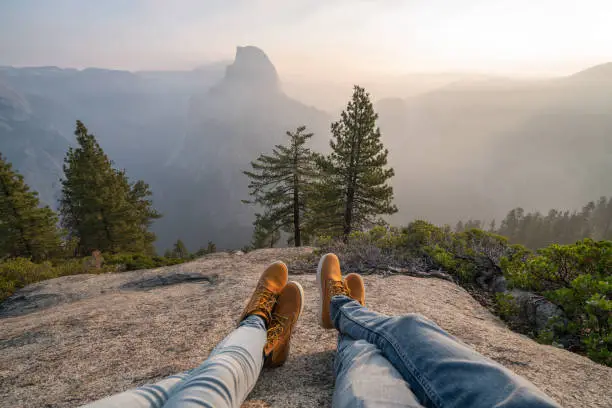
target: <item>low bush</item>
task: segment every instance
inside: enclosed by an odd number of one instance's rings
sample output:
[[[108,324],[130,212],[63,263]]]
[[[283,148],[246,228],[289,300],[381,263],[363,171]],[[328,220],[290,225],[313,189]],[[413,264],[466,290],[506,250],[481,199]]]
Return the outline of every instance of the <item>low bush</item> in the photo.
[[[35,263],[26,258],[16,258],[3,260],[0,264],[0,302],[24,286],[44,280],[70,275],[89,273],[101,273],[149,269],[182,263],[187,260],[139,254],[122,253],[120,254],[110,254],[102,255],[103,261],[101,267],[96,267],[96,263],[92,257],[64,259]]]
[[[370,230],[351,234],[348,245],[325,236],[317,240],[320,250],[316,253],[337,252],[348,270],[364,273],[369,273],[394,267],[407,268],[420,272],[442,270],[448,273],[466,288],[471,289],[479,278],[479,285],[497,293],[494,297],[494,309],[501,317],[515,322],[518,310],[505,290],[506,286],[527,290],[544,297],[562,309],[567,317],[567,322],[550,322],[550,327],[532,335],[539,341],[551,344],[561,344],[563,337],[577,339],[578,346],[575,351],[586,353],[591,359],[612,366],[612,241],[595,241],[588,239],[569,245],[551,245],[534,253],[520,245],[510,245],[505,237],[477,229],[455,233],[448,227],[438,227],[424,221],[416,221],[403,228],[378,226]]]
[[[495,297],[495,301],[496,309],[497,314],[504,319],[511,319],[519,314],[520,309],[516,302],[511,294],[507,293],[497,293]]]
[[[124,253],[122,254],[104,255],[104,265],[111,266],[115,266],[118,271],[130,271],[144,269],[150,269],[183,263],[187,261],[187,259],[174,258],[170,257],[150,256],[145,254],[135,253],[137,254]]]
[[[542,249],[522,262],[505,262],[506,267],[504,271],[510,284],[518,288],[530,290],[540,293],[563,310],[569,322],[560,329],[554,330],[554,335],[545,337],[551,344],[560,335],[573,335],[579,338],[587,355],[594,360],[612,366],[612,241],[597,241],[586,239],[571,245],[560,245],[554,244]]]
[[[18,289],[30,284],[45,280],[67,275],[72,275],[86,273],[98,273],[108,271],[105,269],[93,269],[87,259],[76,259],[53,261],[55,262],[48,261],[40,263],[35,263],[26,258],[14,258],[0,262],[0,301],[11,295]]]

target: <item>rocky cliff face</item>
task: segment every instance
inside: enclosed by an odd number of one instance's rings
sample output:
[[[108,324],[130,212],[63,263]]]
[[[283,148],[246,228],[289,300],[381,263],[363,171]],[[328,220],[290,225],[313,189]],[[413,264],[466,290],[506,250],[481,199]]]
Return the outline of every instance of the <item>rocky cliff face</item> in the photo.
[[[0,76],[0,152],[25,178],[31,189],[38,192],[43,203],[54,206],[56,202],[56,195],[60,178],[63,174],[62,165],[62,158],[68,148],[69,142],[54,128],[48,125],[33,108],[32,105],[24,95],[13,88],[4,83]]]
[[[259,48],[252,46],[239,46],[236,50],[235,60],[231,65],[227,66],[224,80],[222,84],[228,86],[238,86],[242,88],[258,88],[269,91],[280,89],[279,82],[279,78],[276,69],[265,53]]]
[[[248,194],[248,179],[241,171],[249,169],[249,163],[263,152],[270,152],[274,145],[287,142],[286,132],[305,124],[314,134],[312,145],[317,150],[327,145],[330,117],[324,113],[290,98],[282,92],[276,69],[264,52],[257,47],[237,47],[235,59],[227,68],[224,78],[206,92],[194,95],[190,101],[188,121],[184,139],[177,142],[177,148],[160,177],[162,187],[154,190],[164,217],[156,223],[156,228],[167,236],[184,240],[189,248],[197,248],[212,238],[220,247],[236,248],[249,243],[252,232],[253,211],[241,202]],[[172,246],[172,240],[164,240],[163,247]]]
[[[280,259],[290,263],[309,248],[260,250],[245,254],[216,254],[181,265],[153,270],[101,275],[83,275],[59,278],[26,287],[0,307],[0,399],[3,405],[15,407],[45,406],[54,407],[74,406],[159,379],[198,366],[220,340],[231,331],[263,268],[272,261]],[[478,351],[530,380],[565,407],[612,407],[612,370],[571,352],[538,344],[523,336],[512,332],[461,288],[447,281],[399,276],[366,276],[367,305],[372,309],[392,315],[414,312],[422,313]],[[313,407],[330,406],[333,389],[332,365],[335,352],[335,332],[321,330],[317,324],[317,294],[314,274],[290,276],[305,288],[305,308],[293,338],[291,355],[286,365],[276,370],[264,370],[244,407]]]

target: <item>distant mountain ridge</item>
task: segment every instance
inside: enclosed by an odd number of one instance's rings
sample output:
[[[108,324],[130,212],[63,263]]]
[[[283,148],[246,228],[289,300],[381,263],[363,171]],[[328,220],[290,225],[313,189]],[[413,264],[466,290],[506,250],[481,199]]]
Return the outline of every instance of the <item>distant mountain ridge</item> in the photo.
[[[173,204],[168,204],[168,208],[181,208],[180,213],[170,214],[158,222],[160,228],[182,237],[189,243],[204,243],[207,239],[216,239],[221,246],[236,246],[235,242],[248,243],[252,230],[253,210],[240,202],[248,195],[248,181],[242,173],[260,153],[270,151],[275,144],[286,142],[285,132],[303,124],[316,134],[313,142],[321,148],[327,143],[328,128],[331,118],[325,113],[304,105],[288,97],[283,93],[276,69],[262,50],[252,47],[237,47],[235,61],[227,67],[225,76],[206,92],[191,96],[189,107],[188,124],[184,139],[172,156],[164,177],[176,177],[173,181],[164,182],[172,191],[165,196]],[[203,218],[203,211],[209,216]],[[185,183],[188,178],[192,183]],[[222,238],[229,235],[229,239]]]
[[[248,46],[244,47],[237,47],[235,58],[233,63],[227,66],[224,80],[218,85],[225,86],[234,86],[246,88],[257,88],[265,91],[280,90],[280,81],[276,69],[267,56],[261,49],[253,46]]]
[[[134,179],[143,179],[152,185],[155,204],[165,215],[154,227],[159,237],[159,249],[168,247],[178,238],[183,238],[191,251],[213,239],[221,247],[240,247],[249,241],[253,211],[239,202],[247,195],[246,180],[240,172],[248,167],[250,161],[285,140],[284,132],[306,124],[315,134],[313,148],[323,152],[328,148],[329,126],[350,96],[350,86],[306,86],[299,92],[288,92],[276,69],[264,51],[254,46],[238,47],[233,62],[208,64],[189,71],[146,71],[136,72],[90,68],[82,70],[52,67],[0,68],[0,149],[48,204],[56,205],[64,155],[73,138],[74,122],[79,118],[90,128],[110,157]],[[539,80],[520,80],[469,74],[419,75],[403,78],[394,89],[390,84],[373,87],[384,142],[390,151],[389,159],[397,174],[393,181],[400,213],[391,220],[399,224],[415,218],[426,218],[434,222],[452,224],[462,218],[498,219],[514,205],[528,209],[571,208],[612,191],[612,62],[592,67],[567,77]],[[333,116],[286,95],[320,91],[313,99],[334,110]],[[378,91],[397,96],[379,101]]]
[[[454,225],[458,213],[464,218],[499,219],[511,208],[519,206],[532,210],[552,208],[579,208],[584,202],[612,192],[612,114],[612,64],[602,64],[570,76],[543,80],[494,80],[487,82],[452,84],[419,96],[400,101],[379,103],[380,124],[390,151],[390,159],[398,174],[405,174],[404,182],[395,186],[399,201],[411,206],[394,218],[397,223],[416,218],[424,218]]]
[[[0,120],[0,148],[41,194],[46,203],[56,206],[63,157],[73,138],[72,134],[75,120],[81,119],[96,136],[108,155],[133,179],[143,179],[152,185],[155,205],[165,216],[154,226],[159,238],[159,249],[168,247],[178,238],[183,238],[192,251],[212,240],[222,247],[242,246],[248,242],[251,234],[252,210],[239,201],[247,196],[246,182],[241,172],[258,152],[269,151],[274,144],[284,142],[285,132],[305,123],[320,135],[319,145],[325,145],[330,118],[324,113],[295,101],[284,94],[276,69],[265,53],[256,46],[237,47],[235,59],[230,65],[213,64],[188,71],[150,71],[136,72],[90,68],[81,70],[52,67],[15,68],[0,66],[0,116],[22,117],[20,132],[24,139],[17,143],[14,124]],[[49,146],[38,142],[41,137],[51,141],[51,134],[59,140]]]
[[[576,79],[583,79],[601,81],[612,81],[612,62],[607,62],[609,63],[600,64],[586,69],[578,72],[570,76],[569,78]]]

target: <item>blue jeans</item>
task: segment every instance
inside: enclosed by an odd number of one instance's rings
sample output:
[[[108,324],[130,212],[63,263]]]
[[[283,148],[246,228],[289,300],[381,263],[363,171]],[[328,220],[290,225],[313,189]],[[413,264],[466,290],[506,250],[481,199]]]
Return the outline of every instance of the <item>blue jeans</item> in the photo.
[[[394,366],[387,360],[376,346],[364,340],[356,340],[346,335],[339,334],[337,352],[334,367],[336,379],[332,405],[335,408],[422,408],[408,384]]]
[[[560,407],[531,383],[495,362],[486,358],[444,331],[433,322],[417,314],[392,317],[373,312],[348,297],[337,296],[332,298],[330,311],[334,325],[340,333],[339,350],[336,363],[337,381],[343,389],[336,389],[336,394],[344,392],[348,386],[346,375],[360,379],[364,387],[372,389],[371,393],[365,388],[353,405],[337,405],[371,407],[414,406],[416,400],[426,407],[515,408]],[[385,395],[384,391],[377,389],[380,376],[366,379],[365,373],[360,375],[357,367],[351,367],[350,359],[368,352],[380,353],[397,371],[409,386],[415,398],[411,400],[406,396],[406,405],[397,404],[386,404],[368,400],[368,395]],[[405,386],[396,381],[392,391],[406,394]],[[344,400],[345,396],[334,396],[334,401]]]
[[[335,363],[336,384],[332,405],[336,408],[377,408],[468,407],[533,408],[558,406],[532,384],[466,346],[420,315],[390,317],[373,312],[347,297],[339,296],[332,299],[331,312],[334,323],[339,332],[337,353]],[[238,408],[255,385],[263,364],[263,350],[266,340],[266,329],[263,320],[257,316],[249,316],[213,350],[206,361],[196,369],[169,377],[155,384],[147,385],[94,402],[88,407],[103,408],[125,407],[130,408],[191,407]]]
[[[267,339],[265,323],[259,316],[251,315],[241,322],[238,328],[228,335],[211,353],[206,361],[193,370],[169,377],[155,384],[147,385],[102,399],[86,406],[92,408],[159,408],[163,407],[238,408],[254,387],[263,366],[263,349]]]

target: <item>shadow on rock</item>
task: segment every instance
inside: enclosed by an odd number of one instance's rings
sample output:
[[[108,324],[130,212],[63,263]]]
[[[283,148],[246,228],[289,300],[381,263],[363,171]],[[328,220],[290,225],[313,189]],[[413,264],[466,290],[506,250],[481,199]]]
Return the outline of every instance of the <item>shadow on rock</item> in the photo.
[[[133,281],[128,282],[122,285],[119,289],[126,290],[146,290],[156,288],[156,287],[174,285],[184,283],[195,283],[206,282],[210,284],[216,284],[220,277],[216,274],[208,275],[204,275],[197,273],[173,273],[171,274],[167,274],[154,276]]]
[[[65,302],[65,296],[57,294],[46,294],[17,294],[5,300],[0,306],[0,318],[21,316],[30,313],[51,307]]]

